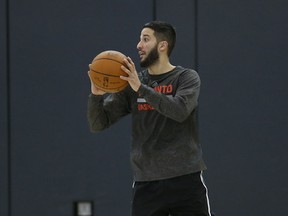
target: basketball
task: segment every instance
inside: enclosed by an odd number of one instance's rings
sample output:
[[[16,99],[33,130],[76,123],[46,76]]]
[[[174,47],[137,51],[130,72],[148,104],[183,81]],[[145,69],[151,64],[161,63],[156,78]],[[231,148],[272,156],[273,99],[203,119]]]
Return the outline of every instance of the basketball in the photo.
[[[120,52],[118,51],[111,50],[107,50],[107,51],[102,52],[95,57],[89,67],[90,67],[90,76],[92,81],[96,86],[99,89],[108,93],[113,93],[118,92],[122,90],[128,85],[127,81],[121,79],[120,76],[127,76],[127,75],[121,68],[122,65],[125,66],[124,59],[126,56]]]

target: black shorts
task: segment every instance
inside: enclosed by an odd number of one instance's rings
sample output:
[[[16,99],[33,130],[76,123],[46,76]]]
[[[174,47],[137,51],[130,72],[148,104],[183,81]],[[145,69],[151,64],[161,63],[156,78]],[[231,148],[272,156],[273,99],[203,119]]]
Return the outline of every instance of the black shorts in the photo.
[[[202,172],[198,172],[191,174],[177,177],[163,180],[152,181],[142,182],[135,182],[133,186],[132,216],[211,216],[209,202],[207,193],[207,189],[204,183],[202,176]]]

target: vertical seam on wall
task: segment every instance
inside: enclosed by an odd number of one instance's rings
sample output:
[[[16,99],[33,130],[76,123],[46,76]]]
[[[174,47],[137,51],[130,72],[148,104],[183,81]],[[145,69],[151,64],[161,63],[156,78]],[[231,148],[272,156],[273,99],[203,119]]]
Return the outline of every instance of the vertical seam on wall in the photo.
[[[194,7],[195,21],[194,25],[195,27],[195,57],[194,55],[195,66],[194,66],[196,71],[198,72],[199,68],[198,55],[198,0],[195,0],[194,3],[195,3]]]
[[[10,71],[11,67],[10,66],[10,4],[9,0],[6,0],[6,70],[7,90],[7,174],[8,188],[7,188],[8,216],[12,216],[12,185],[11,158],[12,160],[11,151],[11,97],[11,88]]]
[[[154,21],[155,20],[157,19],[157,11],[156,4],[157,6],[156,0],[153,0],[153,7],[152,5],[153,9],[153,10],[152,14],[153,12],[152,16],[154,17],[152,17]]]

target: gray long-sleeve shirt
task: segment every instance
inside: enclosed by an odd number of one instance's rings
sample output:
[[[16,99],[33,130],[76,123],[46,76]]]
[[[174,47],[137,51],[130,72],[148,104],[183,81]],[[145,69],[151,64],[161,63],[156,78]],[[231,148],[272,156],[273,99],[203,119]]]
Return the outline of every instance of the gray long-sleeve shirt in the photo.
[[[205,163],[202,158],[202,150],[198,138],[198,130],[197,115],[198,99],[200,88],[200,80],[198,74],[192,70],[179,66],[167,73],[159,75],[151,75],[145,70],[138,74],[142,84],[137,94],[129,87],[120,93],[111,94],[106,97],[102,96],[90,95],[88,101],[88,120],[90,125],[91,131],[96,132],[107,128],[112,124],[116,122],[122,117],[128,114],[132,113],[132,135],[131,162],[134,173],[134,181],[149,181],[170,178],[195,172],[206,169]]]

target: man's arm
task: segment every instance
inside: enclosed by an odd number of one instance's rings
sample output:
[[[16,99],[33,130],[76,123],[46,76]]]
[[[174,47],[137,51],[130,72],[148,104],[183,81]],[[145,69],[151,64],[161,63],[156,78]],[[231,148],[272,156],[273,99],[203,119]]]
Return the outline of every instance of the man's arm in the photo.
[[[124,92],[125,90],[121,92],[108,95],[104,96],[105,92],[98,89],[90,79],[91,83],[91,94],[89,95],[88,102],[87,117],[91,132],[97,132],[105,129],[119,120],[123,116],[127,115],[130,112],[127,97]]]
[[[160,113],[167,117],[179,122],[183,122],[198,105],[198,98],[200,90],[200,79],[197,73],[191,70],[187,70],[185,73],[181,74],[175,96],[166,95],[156,91],[152,88],[142,84],[139,89],[138,93],[152,106]]]

